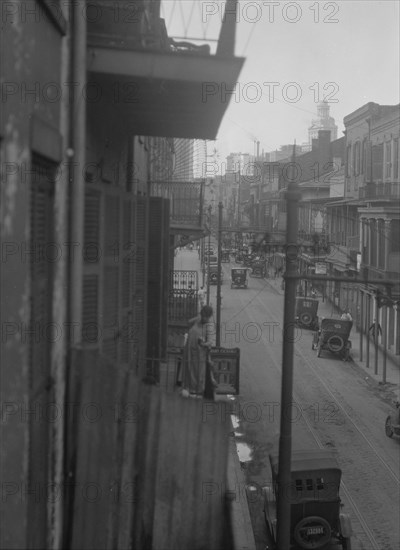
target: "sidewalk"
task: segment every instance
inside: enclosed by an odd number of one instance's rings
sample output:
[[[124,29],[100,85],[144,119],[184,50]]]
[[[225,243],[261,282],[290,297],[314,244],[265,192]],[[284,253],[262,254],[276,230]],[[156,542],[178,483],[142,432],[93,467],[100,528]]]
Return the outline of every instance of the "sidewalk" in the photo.
[[[352,343],[351,356],[352,361],[358,366],[365,371],[368,377],[374,380],[379,384],[383,384],[383,374],[384,354],[381,348],[378,347],[378,371],[375,375],[375,347],[373,342],[370,338],[369,345],[369,366],[367,366],[367,338],[364,334],[363,341],[363,361],[360,360],[360,344],[361,334],[354,325],[350,337]],[[396,395],[400,400],[400,356],[395,356],[389,352],[386,357],[386,384]],[[340,317],[339,310],[329,301],[322,302],[321,296],[317,296],[320,301],[318,311],[318,317]],[[283,295],[285,291],[281,288],[282,278],[279,277],[275,279],[271,278],[266,279],[270,286],[278,293]]]

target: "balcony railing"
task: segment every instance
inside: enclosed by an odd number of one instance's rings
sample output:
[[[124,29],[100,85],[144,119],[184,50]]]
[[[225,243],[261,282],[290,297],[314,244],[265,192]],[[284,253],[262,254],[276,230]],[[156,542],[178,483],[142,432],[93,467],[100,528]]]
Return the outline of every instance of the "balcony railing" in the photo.
[[[377,182],[379,183],[368,184],[364,186],[359,189],[359,199],[386,200],[400,199],[400,182]]]
[[[170,273],[170,287],[168,303],[168,323],[171,325],[187,324],[187,321],[197,315],[198,307],[198,275],[197,271],[175,270]]]
[[[170,221],[171,225],[180,226],[178,225],[189,226],[199,228],[202,226],[203,218],[202,208],[204,187],[204,180],[197,182],[152,182],[150,185],[150,192],[151,196],[156,196],[170,199]]]

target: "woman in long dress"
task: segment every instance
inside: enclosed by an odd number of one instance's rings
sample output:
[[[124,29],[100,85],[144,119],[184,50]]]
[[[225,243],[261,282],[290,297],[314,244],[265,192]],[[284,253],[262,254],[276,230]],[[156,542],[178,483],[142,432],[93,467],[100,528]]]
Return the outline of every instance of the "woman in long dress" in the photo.
[[[211,306],[204,306],[201,310],[199,316],[189,321],[192,325],[189,331],[187,341],[184,349],[183,364],[182,394],[197,397],[203,397],[205,388],[206,378],[206,366],[209,350],[215,344],[214,340],[215,334],[214,326],[211,320],[213,313]]]

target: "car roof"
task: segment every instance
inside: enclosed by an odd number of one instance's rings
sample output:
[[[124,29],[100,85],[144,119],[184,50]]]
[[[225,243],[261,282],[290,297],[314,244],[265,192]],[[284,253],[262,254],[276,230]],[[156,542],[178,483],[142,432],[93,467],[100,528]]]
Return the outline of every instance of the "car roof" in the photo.
[[[335,451],[324,449],[317,449],[315,450],[305,450],[293,451],[291,457],[291,472],[297,472],[315,470],[336,470],[341,471],[340,467],[337,460]],[[279,458],[278,454],[269,454],[272,471],[274,476],[278,475]]]
[[[321,328],[334,330],[340,327],[336,326],[335,328],[335,325],[339,325],[343,330],[348,330],[352,327],[353,323],[352,321],[348,320],[329,318],[325,318],[321,319]]]

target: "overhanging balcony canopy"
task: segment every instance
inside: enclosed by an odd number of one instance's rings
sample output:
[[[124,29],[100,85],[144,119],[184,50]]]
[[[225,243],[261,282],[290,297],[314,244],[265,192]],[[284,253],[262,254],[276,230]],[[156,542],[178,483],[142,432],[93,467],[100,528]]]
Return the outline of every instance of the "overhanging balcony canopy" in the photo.
[[[232,9],[222,22],[216,55],[209,55],[206,48],[179,50],[173,46],[174,41],[164,36],[162,47],[138,47],[138,41],[132,39],[132,28],[127,29],[121,24],[121,28],[113,20],[110,11],[110,27],[103,18],[101,29],[96,23],[89,26],[87,59],[88,87],[95,99],[96,107],[109,115],[123,119],[126,128],[131,134],[165,137],[215,139],[245,58],[234,57],[235,15],[233,8],[237,3],[229,0]]]

